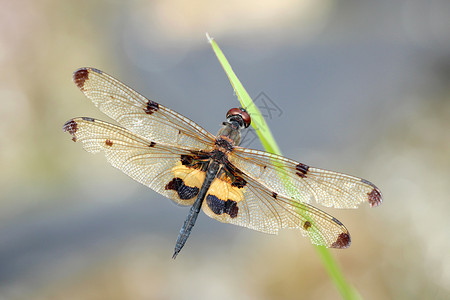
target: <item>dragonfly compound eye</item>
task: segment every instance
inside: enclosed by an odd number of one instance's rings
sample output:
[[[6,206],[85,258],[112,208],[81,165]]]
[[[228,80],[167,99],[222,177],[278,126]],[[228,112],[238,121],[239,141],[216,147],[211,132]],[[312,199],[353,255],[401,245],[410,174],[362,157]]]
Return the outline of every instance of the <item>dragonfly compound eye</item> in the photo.
[[[250,126],[251,122],[251,118],[249,114],[247,113],[245,109],[241,108],[231,108],[227,113],[226,118],[229,119],[235,116],[240,116],[241,120],[242,118],[243,123],[242,125],[246,128],[248,128]]]

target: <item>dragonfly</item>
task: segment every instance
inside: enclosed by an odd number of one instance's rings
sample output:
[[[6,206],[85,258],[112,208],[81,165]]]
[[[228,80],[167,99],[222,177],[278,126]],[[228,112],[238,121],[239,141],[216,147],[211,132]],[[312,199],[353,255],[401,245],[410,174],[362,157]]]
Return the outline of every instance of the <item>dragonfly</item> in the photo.
[[[250,127],[251,117],[244,108],[231,108],[216,137],[194,122],[178,113],[140,94],[104,72],[94,68],[80,68],[73,73],[73,82],[100,110],[120,124],[116,125],[89,117],[82,117],[69,120],[63,125],[63,130],[71,135],[74,142],[80,142],[87,151],[93,153],[103,152],[108,162],[132,178],[182,206],[191,206],[189,213],[179,233],[172,258],[176,258],[186,242],[201,210],[208,216],[218,221],[241,226],[269,234],[277,234],[279,229],[288,228],[299,229],[313,244],[340,249],[349,248],[351,241],[349,231],[339,220],[312,205],[316,203],[326,207],[345,208],[356,208],[362,203],[368,203],[371,208],[382,204],[382,193],[373,183],[361,178],[317,168],[272,153],[240,147],[241,130]]]

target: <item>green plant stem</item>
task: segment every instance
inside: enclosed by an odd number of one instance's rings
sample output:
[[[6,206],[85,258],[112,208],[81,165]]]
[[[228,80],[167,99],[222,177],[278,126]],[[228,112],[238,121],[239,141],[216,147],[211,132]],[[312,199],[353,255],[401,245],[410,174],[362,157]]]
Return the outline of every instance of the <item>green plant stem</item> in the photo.
[[[341,295],[342,299],[348,299],[357,300],[362,299],[358,292],[353,286],[348,283],[341,271],[338,264],[329,251],[326,247],[322,246],[315,246],[316,251],[324,266],[328,274]]]
[[[266,122],[258,109],[235,74],[223,53],[215,41],[207,33],[207,37],[218,59],[226,73],[241,104],[248,112],[251,116],[252,120],[252,125],[255,129],[266,151],[281,155],[281,152]],[[328,249],[322,246],[315,246],[316,251],[320,258],[327,272],[343,299],[361,299],[361,297],[354,287],[348,283],[335,260]]]

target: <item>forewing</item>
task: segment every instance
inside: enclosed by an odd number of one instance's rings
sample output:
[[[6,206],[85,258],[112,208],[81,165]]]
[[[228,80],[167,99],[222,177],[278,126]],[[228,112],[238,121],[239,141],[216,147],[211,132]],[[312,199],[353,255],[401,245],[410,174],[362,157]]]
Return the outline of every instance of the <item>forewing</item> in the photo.
[[[105,73],[99,70],[92,68],[82,68],[74,72],[73,79],[75,83],[86,96],[103,112],[115,120],[125,128],[150,140],[155,142],[198,150],[210,149],[214,143],[214,136],[192,121],[174,111],[146,98],[124,84]]]
[[[375,185],[368,181],[357,177],[312,167],[286,158],[281,156],[261,151],[237,147],[229,154],[229,161],[242,171],[255,180],[260,182],[275,192],[297,200],[301,202],[308,203],[315,201],[320,204],[328,207],[343,208],[355,208],[361,203],[368,202],[371,207],[379,206],[382,201],[382,196],[380,191]]]
[[[184,205],[192,205],[203,180],[204,175],[199,170],[186,168],[181,161],[181,156],[192,154],[186,149],[160,144],[139,136],[121,127],[90,118],[76,118],[66,122],[63,129],[73,136],[72,141],[81,142],[86,151],[94,153],[104,152],[107,159],[113,166],[119,169],[137,181],[149,187],[179,204]]]
[[[351,242],[349,232],[342,223],[335,218],[320,210],[306,203],[303,203],[297,200],[287,198],[269,190],[258,182],[249,177],[242,173],[242,180],[239,188],[228,184],[228,188],[220,187],[225,182],[216,182],[220,179],[215,179],[203,203],[202,208],[208,216],[221,222],[234,224],[267,233],[276,234],[280,228],[293,228],[298,229],[315,244],[333,248],[345,248],[349,247]],[[217,189],[213,190],[216,183]]]

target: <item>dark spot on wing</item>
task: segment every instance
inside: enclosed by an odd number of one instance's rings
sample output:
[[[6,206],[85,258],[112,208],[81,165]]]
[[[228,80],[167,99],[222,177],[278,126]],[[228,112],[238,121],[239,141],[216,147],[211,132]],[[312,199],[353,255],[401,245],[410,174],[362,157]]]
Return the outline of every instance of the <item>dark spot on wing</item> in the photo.
[[[181,160],[182,165],[186,166],[190,166],[192,164],[193,160],[193,156],[189,155],[181,155],[180,162]]]
[[[146,113],[150,115],[157,111],[159,108],[159,104],[149,99],[146,108],[144,110]]]
[[[272,192],[272,197],[275,199],[277,199],[277,195],[279,195],[275,192]]]
[[[380,205],[382,201],[382,196],[380,191],[378,188],[374,187],[374,189],[369,193],[368,194],[368,200],[371,207],[375,207]]]
[[[305,178],[309,168],[309,166],[301,163],[300,163],[296,166],[296,170],[299,172],[296,172],[297,175],[303,178]]]
[[[228,160],[226,154],[223,159],[224,169],[223,169],[225,172],[229,179],[230,178],[232,182],[231,181],[232,186],[240,188],[242,188],[247,185],[247,181],[243,178],[243,172],[240,170],[230,162]]]
[[[309,221],[305,221],[303,225],[303,229],[306,230],[307,230],[311,227],[311,223]]]
[[[206,198],[206,202],[208,206],[215,214],[220,215],[224,214],[225,213],[227,214],[232,218],[238,217],[237,216],[239,208],[237,206],[237,202],[234,201],[229,199],[225,201],[220,199],[214,195],[209,194]]]
[[[187,154],[180,155],[180,160],[181,164],[190,168],[205,171],[205,173],[207,169],[210,161],[210,158],[209,153],[202,151],[194,151],[197,153],[190,155],[185,155]]]
[[[88,117],[82,117],[82,119],[86,121],[95,122],[95,119]]]
[[[68,132],[73,136],[72,139],[75,143],[76,141],[76,139],[75,134],[78,129],[78,124],[73,120],[68,120],[63,126],[63,130],[64,132]]]
[[[165,190],[173,190],[177,192],[180,199],[183,200],[191,199],[195,197],[198,193],[199,192],[199,188],[198,187],[194,187],[186,186],[181,178],[174,178],[173,180],[168,183],[165,187]]]
[[[382,197],[381,192],[374,184],[367,180],[363,179],[361,179],[361,182],[374,188],[373,189],[369,194],[368,192],[368,201],[371,207],[375,207],[380,205],[382,202]]]
[[[153,147],[157,144],[156,143],[152,141],[149,146],[149,147]]]
[[[332,248],[343,249],[344,249],[349,247],[351,243],[350,235],[347,233],[341,233],[338,237],[336,241],[331,245]]]
[[[100,74],[104,73],[102,71],[95,68],[91,68],[91,70],[99,74]]]
[[[232,182],[232,186],[238,187],[239,188],[243,188],[247,183],[247,181],[241,177],[237,176],[235,176],[235,180]]]
[[[105,142],[106,145],[111,147],[113,144],[114,143],[110,140],[108,138]]]
[[[81,68],[74,72],[73,76],[73,80],[75,84],[79,87],[79,89],[83,91],[84,89],[84,84],[87,79],[88,79],[89,75],[89,71],[85,68]]]
[[[332,219],[333,223],[334,222],[341,226],[343,226],[342,222],[341,222],[337,219],[334,217]]]

